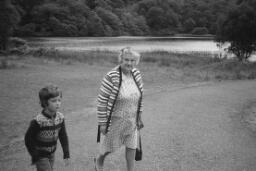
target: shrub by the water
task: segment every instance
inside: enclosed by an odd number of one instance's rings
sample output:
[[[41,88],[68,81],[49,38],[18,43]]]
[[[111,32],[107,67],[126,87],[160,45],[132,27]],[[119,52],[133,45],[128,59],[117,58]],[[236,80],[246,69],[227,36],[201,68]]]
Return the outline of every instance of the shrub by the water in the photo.
[[[191,33],[197,35],[209,34],[208,33],[208,29],[205,27],[197,27],[193,29]]]
[[[21,38],[15,37],[13,37],[9,39],[9,45],[12,49],[12,47],[16,48],[20,48],[19,47],[27,45],[27,41]]]

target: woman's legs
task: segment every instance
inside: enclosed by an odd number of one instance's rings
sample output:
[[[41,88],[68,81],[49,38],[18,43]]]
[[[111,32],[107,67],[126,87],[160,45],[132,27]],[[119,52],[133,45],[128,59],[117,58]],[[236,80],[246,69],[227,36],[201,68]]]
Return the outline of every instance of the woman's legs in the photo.
[[[106,153],[102,155],[101,153],[96,159],[96,167],[99,167],[96,169],[103,170],[104,162],[105,158],[109,153],[110,155],[110,152],[106,152]]]
[[[134,169],[135,158],[135,154],[136,150],[135,149],[127,148],[126,146],[125,156],[126,154],[125,158],[126,156],[127,171],[133,171]]]

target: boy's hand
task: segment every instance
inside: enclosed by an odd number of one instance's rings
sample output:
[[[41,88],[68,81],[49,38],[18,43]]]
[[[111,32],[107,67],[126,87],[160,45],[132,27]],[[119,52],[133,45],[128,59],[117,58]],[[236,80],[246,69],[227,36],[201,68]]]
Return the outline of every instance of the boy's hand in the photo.
[[[71,163],[69,159],[67,158],[63,160],[65,161],[64,162],[65,166],[69,166]]]

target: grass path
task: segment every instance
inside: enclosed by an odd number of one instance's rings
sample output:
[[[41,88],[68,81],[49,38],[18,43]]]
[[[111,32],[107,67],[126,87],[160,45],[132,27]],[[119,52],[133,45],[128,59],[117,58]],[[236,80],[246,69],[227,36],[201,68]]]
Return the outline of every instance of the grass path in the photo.
[[[145,125],[142,135],[144,154],[144,160],[136,163],[136,170],[141,171],[207,171],[239,171],[243,170],[248,171],[256,170],[255,160],[256,156],[256,138],[241,122],[241,109],[256,98],[256,81],[230,81],[210,83],[200,83],[185,85],[176,85],[170,81],[164,80],[165,84],[160,83],[150,84],[145,74],[145,96],[143,117]],[[24,147],[22,137],[34,111],[39,110],[35,95],[43,83],[55,81],[64,89],[64,112],[66,116],[72,160],[72,166],[65,168],[61,159],[62,155],[60,145],[56,153],[56,170],[67,171],[77,170],[82,171],[93,171],[93,164],[92,160],[96,153],[97,146],[96,141],[96,134],[95,97],[97,93],[99,82],[103,75],[109,68],[84,65],[80,66],[65,66],[53,64],[45,66],[31,67],[15,70],[0,71],[0,77],[5,83],[1,85],[1,119],[1,137],[6,137],[1,140],[0,157],[0,170],[7,171],[11,170],[28,171],[35,169],[29,163],[29,157]],[[122,149],[114,155],[110,155],[106,162],[106,171],[125,170],[124,150]],[[160,91],[154,88],[157,87],[161,87]],[[10,139],[15,141],[7,143]],[[98,72],[90,72],[95,69]]]
[[[145,154],[145,159],[139,166],[139,170],[154,170],[177,171],[242,171],[240,170],[251,171],[256,170],[255,157],[256,159],[256,138],[254,134],[247,129],[241,120],[242,116],[241,110],[250,101],[255,100],[256,94],[255,90],[256,86],[255,81],[235,81],[216,83],[195,87],[183,88],[152,95],[146,98],[144,114],[145,122],[146,126],[143,135]]]

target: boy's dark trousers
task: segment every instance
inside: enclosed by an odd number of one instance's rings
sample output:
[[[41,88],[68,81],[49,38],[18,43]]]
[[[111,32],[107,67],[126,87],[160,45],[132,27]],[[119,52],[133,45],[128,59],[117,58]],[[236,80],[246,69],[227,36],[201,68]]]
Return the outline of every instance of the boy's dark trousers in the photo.
[[[37,161],[36,161],[35,165],[36,164],[37,171],[53,171],[54,159],[54,154],[53,154],[48,157],[41,158]]]

